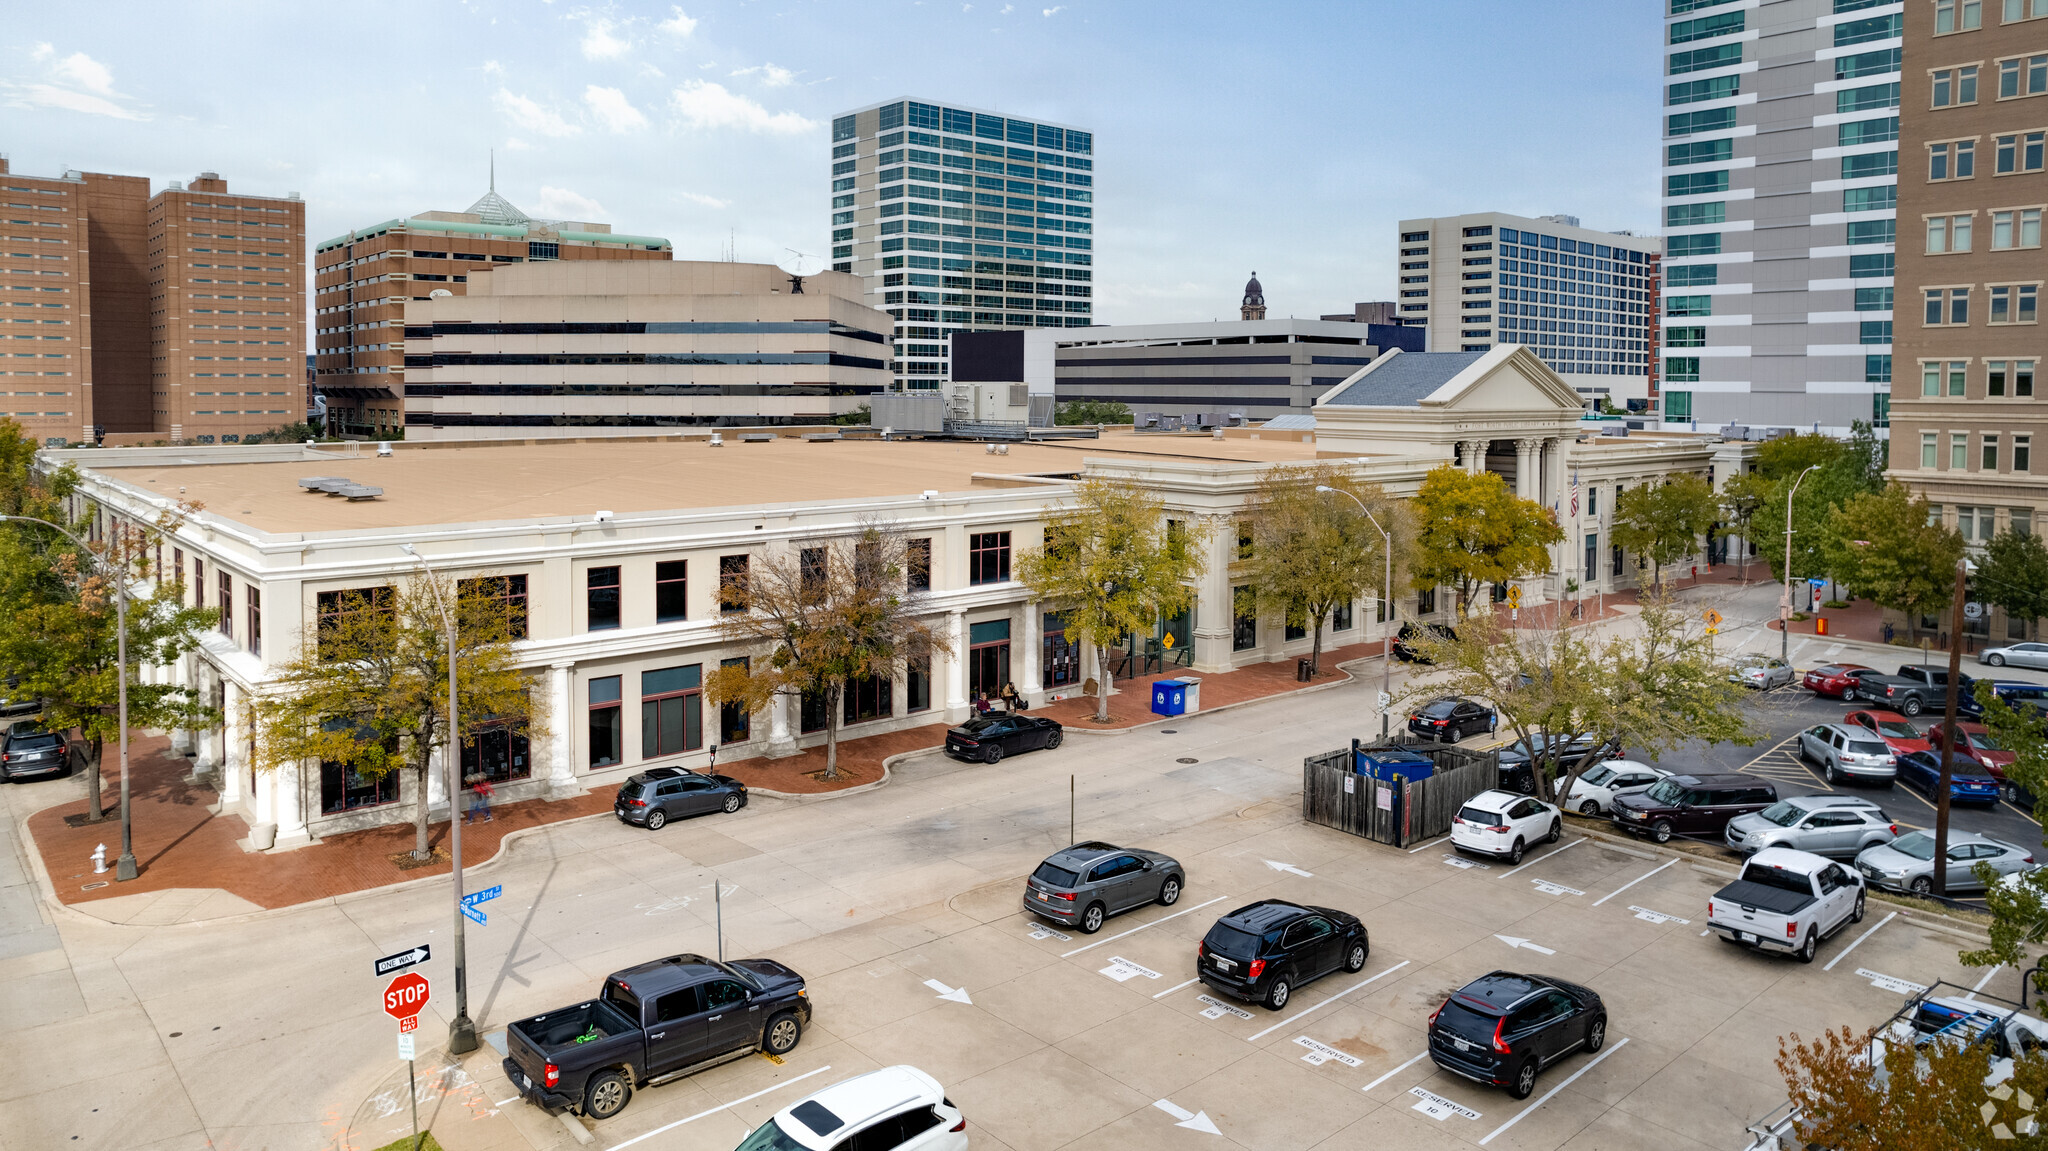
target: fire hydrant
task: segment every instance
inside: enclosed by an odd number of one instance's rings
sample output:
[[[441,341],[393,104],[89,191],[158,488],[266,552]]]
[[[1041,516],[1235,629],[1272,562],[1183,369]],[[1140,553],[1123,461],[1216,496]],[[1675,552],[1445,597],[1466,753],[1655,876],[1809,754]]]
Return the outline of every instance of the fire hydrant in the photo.
[[[102,842],[96,848],[91,857],[94,864],[94,874],[104,874],[107,870],[105,858],[106,845]]]

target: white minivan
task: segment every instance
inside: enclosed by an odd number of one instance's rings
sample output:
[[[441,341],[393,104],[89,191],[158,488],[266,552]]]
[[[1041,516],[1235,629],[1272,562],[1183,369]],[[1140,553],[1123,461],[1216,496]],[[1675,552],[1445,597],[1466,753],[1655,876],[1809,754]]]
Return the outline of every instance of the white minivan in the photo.
[[[823,1089],[778,1112],[739,1144],[736,1151],[967,1151],[966,1120],[931,1076],[909,1065],[896,1065],[845,1080]]]
[[[1510,863],[1519,863],[1527,846],[1539,840],[1555,843],[1561,834],[1562,822],[1559,808],[1534,798],[1510,791],[1490,790],[1468,799],[1454,819],[1451,831],[1453,845],[1457,849],[1507,858]]]

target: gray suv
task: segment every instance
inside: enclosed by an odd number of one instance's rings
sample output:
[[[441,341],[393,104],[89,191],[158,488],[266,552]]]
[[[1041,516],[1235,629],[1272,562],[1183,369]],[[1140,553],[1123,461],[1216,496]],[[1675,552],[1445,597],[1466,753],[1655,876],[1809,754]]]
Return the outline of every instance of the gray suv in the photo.
[[[1897,770],[1896,758],[1884,740],[1868,729],[1839,723],[1829,723],[1815,726],[1800,733],[1798,744],[1799,759],[1821,766],[1828,782],[1832,784],[1848,779],[1883,783],[1888,787],[1894,783]]]
[[[1072,845],[1051,855],[1030,875],[1022,901],[1027,911],[1090,935],[1100,930],[1107,916],[1153,902],[1169,906],[1177,902],[1185,883],[1184,870],[1177,860],[1162,853],[1123,848],[1096,840]]]
[[[1831,795],[1792,796],[1755,813],[1739,816],[1729,822],[1725,835],[1726,846],[1747,856],[1767,848],[1789,848],[1828,857],[1850,859],[1866,848],[1888,843],[1899,835],[1897,826],[1877,804],[1857,796]]]

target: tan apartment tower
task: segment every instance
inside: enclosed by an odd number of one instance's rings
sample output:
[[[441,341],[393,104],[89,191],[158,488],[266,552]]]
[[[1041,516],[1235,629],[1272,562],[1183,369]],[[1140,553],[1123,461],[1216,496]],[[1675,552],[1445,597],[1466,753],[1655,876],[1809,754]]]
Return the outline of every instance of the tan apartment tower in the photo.
[[[437,291],[465,297],[471,278],[509,264],[555,260],[670,260],[671,244],[664,238],[614,233],[607,224],[534,220],[495,192],[493,187],[465,212],[430,211],[373,224],[320,243],[315,249],[315,385],[327,403],[329,431],[352,435],[391,435],[403,432],[406,418],[404,315],[408,302],[428,300]]]
[[[1904,88],[1900,102],[1897,302],[1891,411],[1891,472],[1919,492],[1977,549],[2000,531],[2039,532],[2048,509],[2048,466],[2034,467],[2048,443],[2048,399],[2040,373],[2048,356],[2041,301],[2048,270],[2042,246],[2044,208],[2048,202],[2048,0],[1988,0],[1979,3],[1915,3],[1904,5]],[[1994,643],[2022,637],[2026,623],[1993,610],[1969,625]]]
[[[53,446],[89,439],[93,423],[90,232],[85,181],[79,172],[53,178],[12,174],[6,157],[0,157],[0,342],[0,416],[20,423],[37,442]]]

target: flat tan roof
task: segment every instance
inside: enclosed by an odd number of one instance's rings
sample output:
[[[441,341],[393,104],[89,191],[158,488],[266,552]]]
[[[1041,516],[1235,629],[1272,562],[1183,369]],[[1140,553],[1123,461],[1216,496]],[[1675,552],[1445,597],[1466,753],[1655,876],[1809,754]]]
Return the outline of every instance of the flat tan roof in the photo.
[[[627,514],[908,496],[927,490],[958,492],[974,487],[974,473],[1055,474],[1079,472],[1088,458],[1165,462],[1311,462],[1316,448],[1299,442],[1111,433],[1100,439],[1010,444],[1007,455],[988,455],[981,443],[938,441],[807,441],[791,438],[747,444],[728,434],[723,447],[711,448],[705,439],[494,443],[397,447],[392,456],[325,454],[318,460],[97,468],[111,477],[162,496],[198,501],[207,512],[271,534],[319,534],[440,524],[588,516],[601,509]],[[381,498],[357,502],[301,490],[298,480],[325,474],[383,488]]]

